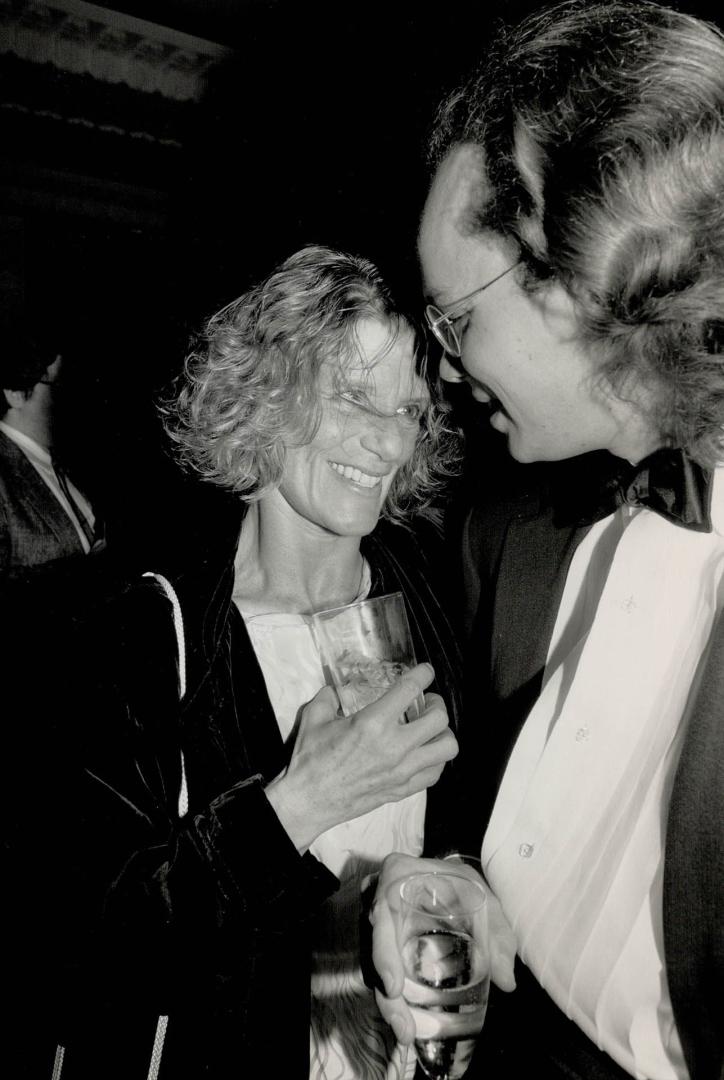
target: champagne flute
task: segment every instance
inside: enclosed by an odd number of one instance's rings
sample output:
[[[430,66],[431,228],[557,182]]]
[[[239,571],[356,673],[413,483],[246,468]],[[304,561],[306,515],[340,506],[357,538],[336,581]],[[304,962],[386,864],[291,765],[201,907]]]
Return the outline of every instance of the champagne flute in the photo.
[[[416,1026],[415,1049],[422,1071],[432,1080],[459,1080],[467,1069],[485,1018],[490,980],[486,895],[483,884],[455,870],[452,863],[450,871],[415,873],[401,882],[398,934],[405,971],[403,995],[411,1010]]]

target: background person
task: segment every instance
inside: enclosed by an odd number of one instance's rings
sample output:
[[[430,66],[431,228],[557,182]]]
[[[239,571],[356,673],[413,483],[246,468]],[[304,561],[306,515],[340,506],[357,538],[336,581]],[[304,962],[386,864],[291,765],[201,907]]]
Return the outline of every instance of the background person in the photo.
[[[3,388],[0,394],[0,571],[34,566],[69,556],[86,554],[101,547],[103,530],[87,497],[67,474],[57,455],[58,428],[63,426],[63,409],[57,403],[59,381],[62,377],[63,357],[61,352],[23,332],[15,332],[6,338],[0,363],[0,380]]]
[[[458,812],[461,850],[482,846],[483,870],[518,941],[517,992],[494,1000],[470,1074],[718,1080],[724,1059],[720,1013],[724,984],[722,806],[724,635],[724,471],[721,466],[724,416],[724,40],[716,28],[660,5],[614,2],[565,4],[542,10],[499,37],[478,72],[449,96],[438,113],[431,141],[432,181],[420,225],[419,248],[431,327],[446,348],[443,376],[468,383],[517,463],[500,489],[492,482],[466,517],[462,555],[469,636],[469,676],[461,758],[469,773],[467,805]],[[415,861],[390,858],[384,870],[375,917],[377,964],[392,1000],[380,1002],[403,1038],[412,1035],[384,892]],[[497,977],[509,989],[508,937],[502,936]]]

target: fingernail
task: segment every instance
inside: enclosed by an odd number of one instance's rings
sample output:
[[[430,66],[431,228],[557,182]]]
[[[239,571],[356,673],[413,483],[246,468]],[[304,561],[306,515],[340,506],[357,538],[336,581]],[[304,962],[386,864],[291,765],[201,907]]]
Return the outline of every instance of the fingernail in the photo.
[[[381,979],[384,987],[385,993],[388,997],[391,996],[391,992],[392,976],[390,971],[386,969],[382,969],[379,973]]]

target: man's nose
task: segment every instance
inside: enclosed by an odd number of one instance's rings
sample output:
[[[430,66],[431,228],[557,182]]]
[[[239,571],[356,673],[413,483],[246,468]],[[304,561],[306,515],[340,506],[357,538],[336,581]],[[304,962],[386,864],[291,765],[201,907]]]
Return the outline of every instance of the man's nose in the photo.
[[[443,353],[440,363],[439,373],[442,380],[447,382],[458,383],[465,380],[465,372],[459,357],[451,357],[448,353]]]

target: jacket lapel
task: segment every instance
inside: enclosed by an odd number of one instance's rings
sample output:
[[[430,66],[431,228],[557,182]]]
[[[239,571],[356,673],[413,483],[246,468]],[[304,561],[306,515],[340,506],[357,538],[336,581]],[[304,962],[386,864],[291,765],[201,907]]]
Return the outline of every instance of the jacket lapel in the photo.
[[[4,461],[6,475],[12,486],[12,499],[18,507],[23,507],[27,517],[40,523],[46,532],[56,540],[60,549],[69,554],[76,550],[80,554],[84,553],[74,525],[53,493],[19,447],[0,431],[0,452]]]
[[[667,820],[663,910],[667,976],[679,1033],[692,1076],[717,1080],[724,1055],[724,1032],[721,1021],[722,928],[724,924],[724,846],[722,842],[722,822],[724,818],[724,785],[721,780],[724,757],[724,724],[721,717],[724,698],[724,615],[722,611],[712,633],[711,644],[698,686],[684,744],[674,781]],[[711,993],[700,993],[701,987],[708,987]]]
[[[549,645],[571,558],[585,531],[571,528],[553,530],[538,517],[522,513],[509,523],[502,550],[494,601],[491,649],[491,677],[495,694],[501,702],[507,702],[526,688],[530,690],[531,704],[539,689]]]

